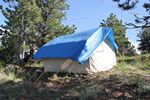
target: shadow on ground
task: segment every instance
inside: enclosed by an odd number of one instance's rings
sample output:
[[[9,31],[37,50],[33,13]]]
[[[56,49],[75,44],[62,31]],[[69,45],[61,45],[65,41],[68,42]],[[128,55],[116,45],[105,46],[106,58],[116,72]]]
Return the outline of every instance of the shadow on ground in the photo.
[[[146,90],[142,91],[140,86],[140,82],[139,81],[143,82],[143,81],[148,83],[150,82],[149,78],[144,78],[144,79],[137,75],[123,76],[118,74],[112,75],[107,75],[107,73],[106,73],[99,75],[77,75],[79,74],[73,75],[64,75],[53,74],[50,75],[46,73],[39,77],[31,81],[27,80],[21,81],[20,82],[8,81],[2,84],[0,84],[0,100],[81,100],[106,100],[110,99],[127,100],[138,100],[136,99],[148,100],[150,97],[150,90]]]

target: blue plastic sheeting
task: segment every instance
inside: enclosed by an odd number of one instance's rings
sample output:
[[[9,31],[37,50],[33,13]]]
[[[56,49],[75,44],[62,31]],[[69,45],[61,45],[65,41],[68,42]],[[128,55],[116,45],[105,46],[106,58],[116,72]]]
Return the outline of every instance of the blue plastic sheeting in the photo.
[[[51,58],[66,58],[71,59],[75,61],[77,61],[82,64],[90,57],[93,52],[105,39],[107,37],[112,45],[114,49],[118,49],[114,39],[114,34],[112,30],[112,28],[104,27],[99,27],[101,28],[97,28],[90,30],[78,33],[75,33],[58,37],[49,42],[44,45],[34,54],[34,58],[36,59]]]

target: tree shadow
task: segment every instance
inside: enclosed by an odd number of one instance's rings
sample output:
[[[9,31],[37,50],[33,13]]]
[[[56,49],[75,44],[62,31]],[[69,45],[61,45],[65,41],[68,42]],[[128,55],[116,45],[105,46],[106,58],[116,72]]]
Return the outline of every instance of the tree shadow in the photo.
[[[107,77],[102,77],[98,75],[98,76],[75,74],[77,75],[71,74],[67,75],[63,73],[63,74],[58,73],[56,77],[54,73],[47,73],[42,76],[40,80],[36,82],[30,81],[25,80],[20,82],[8,81],[2,84],[0,84],[0,100],[10,100],[14,99],[15,100],[57,100],[55,99],[64,100],[77,100],[81,99],[86,100],[106,100],[106,99],[131,100],[140,99],[147,100],[150,98],[150,94],[148,92],[144,94],[140,94],[137,90],[139,89],[139,85],[133,82],[134,83],[129,83],[126,80],[130,79],[134,77],[137,78],[136,76],[125,77],[125,76],[114,74],[116,75],[110,75]]]

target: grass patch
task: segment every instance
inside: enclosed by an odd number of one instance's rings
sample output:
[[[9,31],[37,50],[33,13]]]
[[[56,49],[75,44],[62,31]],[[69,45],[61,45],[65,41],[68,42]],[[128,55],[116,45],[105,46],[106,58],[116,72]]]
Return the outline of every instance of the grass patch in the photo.
[[[150,64],[149,60],[145,59],[145,60],[137,62],[131,63],[118,63],[118,65],[113,69],[107,72],[102,72],[91,75],[73,74],[61,74],[57,73],[51,74],[46,73],[42,74],[33,69],[26,69],[20,70],[18,74],[15,67],[15,69],[14,69],[10,67],[6,70],[1,68],[0,71],[0,100],[16,100],[20,99],[25,100],[34,100],[38,99],[47,100],[51,99],[52,100],[64,100],[68,99],[79,100],[95,100],[120,99],[126,100],[130,99],[139,100],[149,100],[150,96],[150,84],[149,86],[150,80],[150,75],[149,64]],[[15,80],[19,79],[22,81],[17,81]]]

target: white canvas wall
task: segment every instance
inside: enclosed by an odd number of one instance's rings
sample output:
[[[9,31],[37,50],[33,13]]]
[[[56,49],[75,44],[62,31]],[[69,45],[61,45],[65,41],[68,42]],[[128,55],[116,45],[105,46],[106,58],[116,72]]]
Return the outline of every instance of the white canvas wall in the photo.
[[[112,47],[108,40],[104,40],[106,41],[102,43],[93,53],[89,59],[90,63],[90,68],[92,72],[109,71],[107,70],[109,70],[113,68],[116,64],[116,58],[115,51],[112,49],[110,48]]]
[[[107,39],[103,42],[102,42],[100,46],[96,49],[88,60],[82,65],[77,62],[73,61],[69,59],[62,59],[58,58],[60,59],[55,58],[54,60],[54,58],[48,59],[43,59],[43,63],[45,71],[48,72],[65,72],[82,73],[93,73],[97,72],[110,70],[112,68],[116,65],[116,58],[115,53],[113,49],[111,49],[111,45]]]
[[[57,59],[56,58],[54,59],[44,59],[43,62],[44,68],[46,72],[66,72],[81,73],[88,73],[86,69],[89,68],[89,60],[88,60],[82,65],[77,62],[73,61],[69,59],[59,59],[61,58]]]

